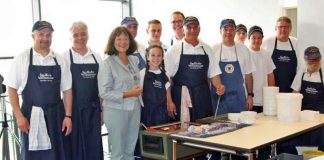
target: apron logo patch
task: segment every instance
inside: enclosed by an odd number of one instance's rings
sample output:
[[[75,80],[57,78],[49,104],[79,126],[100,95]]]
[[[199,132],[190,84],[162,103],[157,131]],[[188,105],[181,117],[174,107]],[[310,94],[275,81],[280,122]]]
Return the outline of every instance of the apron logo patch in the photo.
[[[318,93],[318,91],[314,88],[310,87],[306,87],[305,92],[309,94],[313,94],[314,95]]]
[[[91,79],[95,78],[96,74],[95,72],[91,70],[92,71],[83,71],[81,72],[81,76],[86,79]]]
[[[51,74],[47,73],[40,73],[38,77],[39,81],[42,82],[51,82],[55,79],[54,78]]]
[[[233,73],[234,71],[234,66],[231,64],[227,64],[225,67],[225,72],[228,73]]]
[[[200,62],[189,62],[191,63],[187,66],[191,69],[195,69],[193,70],[201,69],[205,66]]]
[[[162,88],[162,82],[156,80],[153,82],[153,86],[156,88]]]
[[[278,57],[278,60],[281,62],[290,62],[291,61],[290,57],[286,56],[282,56]]]

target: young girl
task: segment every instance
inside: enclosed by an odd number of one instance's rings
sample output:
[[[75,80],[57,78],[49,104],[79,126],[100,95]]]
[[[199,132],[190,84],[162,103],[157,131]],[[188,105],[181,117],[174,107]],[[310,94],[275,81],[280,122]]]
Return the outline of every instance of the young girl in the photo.
[[[170,85],[169,80],[165,72],[163,56],[164,56],[163,49],[160,45],[153,45],[148,47],[146,51],[146,58],[147,62],[146,64],[146,68],[140,72],[141,78],[141,84],[143,87],[143,91],[142,95],[143,101],[143,106],[141,114],[141,122],[148,127],[151,126],[167,123],[169,122],[168,111],[167,106],[167,90],[169,90]]]

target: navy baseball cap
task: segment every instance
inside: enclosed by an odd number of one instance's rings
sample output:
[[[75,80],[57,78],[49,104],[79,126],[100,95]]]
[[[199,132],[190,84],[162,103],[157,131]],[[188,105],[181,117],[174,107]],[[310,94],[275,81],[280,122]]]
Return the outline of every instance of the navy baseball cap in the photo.
[[[135,17],[126,17],[121,21],[121,25],[127,24],[125,25],[129,26],[127,25],[132,25],[133,24],[138,25],[138,23]]]
[[[314,46],[309,46],[311,47],[306,48],[305,53],[304,51],[305,57],[307,60],[313,60],[320,59],[321,57],[321,56],[320,52],[318,48]]]
[[[238,31],[242,29],[243,30],[246,32],[247,32],[247,27],[246,26],[242,24],[238,24],[237,26],[236,24],[236,31]]]
[[[220,28],[221,29],[227,26],[231,26],[235,28],[236,26],[235,21],[232,19],[225,19],[221,21]]]
[[[33,26],[32,31],[39,30],[37,31],[44,29],[44,28],[48,28],[52,30],[53,32],[54,30],[51,24],[52,23],[50,23],[46,21],[37,21]]]
[[[184,19],[183,24],[183,26],[188,26],[186,25],[193,24],[200,25],[199,21],[196,17],[192,16],[188,16]]]
[[[258,32],[262,34],[262,38],[263,36],[263,31],[261,27],[257,26],[252,26],[249,30],[248,34],[248,38],[250,38],[250,37],[254,32]]]

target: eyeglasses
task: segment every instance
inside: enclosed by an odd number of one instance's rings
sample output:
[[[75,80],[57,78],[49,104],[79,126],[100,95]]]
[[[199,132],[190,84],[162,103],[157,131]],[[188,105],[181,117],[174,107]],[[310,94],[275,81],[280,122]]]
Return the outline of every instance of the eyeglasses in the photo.
[[[290,28],[290,26],[277,26],[278,29],[286,29]]]
[[[174,20],[176,21],[171,21],[172,24],[182,24],[183,22],[183,20]]]

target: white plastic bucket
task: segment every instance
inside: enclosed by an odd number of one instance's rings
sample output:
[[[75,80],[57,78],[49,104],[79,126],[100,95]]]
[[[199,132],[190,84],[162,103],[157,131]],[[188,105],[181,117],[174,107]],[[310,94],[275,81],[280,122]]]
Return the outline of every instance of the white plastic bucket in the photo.
[[[278,93],[276,96],[277,113],[277,117],[279,121],[290,122],[294,122],[299,120],[300,116],[302,100],[303,97],[302,94],[298,93]]]
[[[273,116],[277,114],[276,100],[276,96],[279,92],[279,87],[263,87],[263,111],[264,115]]]

